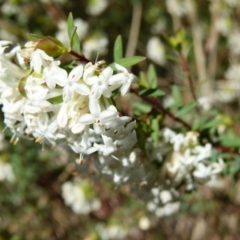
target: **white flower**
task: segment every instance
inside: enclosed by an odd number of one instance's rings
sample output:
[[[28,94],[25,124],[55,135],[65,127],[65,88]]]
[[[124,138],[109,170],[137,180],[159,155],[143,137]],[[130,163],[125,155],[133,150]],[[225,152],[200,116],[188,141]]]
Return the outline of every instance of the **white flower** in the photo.
[[[94,128],[95,132],[99,134],[102,133],[102,128],[103,128],[105,124],[110,124],[110,122],[115,122],[115,120],[117,116],[117,111],[116,111],[114,106],[112,105],[108,107],[108,109],[102,111],[95,114],[86,114],[82,115],[79,119],[79,122],[86,125],[93,124],[94,124]]]
[[[166,0],[166,4],[167,10],[170,14],[181,17],[181,16],[185,15],[186,11],[186,9],[183,3],[183,1],[179,0]]]
[[[30,64],[31,68],[37,73],[41,73],[42,69],[42,67],[45,67],[49,65],[54,59],[46,54],[43,50],[39,49],[36,49],[31,55],[31,59]]]
[[[73,211],[77,214],[88,214],[93,211],[96,211],[100,209],[101,205],[100,201],[96,198],[92,197],[90,198],[86,195],[92,192],[91,186],[89,182],[85,180],[76,179],[72,182],[68,181],[69,182],[65,182],[62,186],[62,196],[66,205],[72,208]]]
[[[79,80],[81,79],[83,72],[83,65],[78,65],[77,67],[73,68],[67,78],[67,73],[65,70],[64,74],[55,79],[55,82],[59,85],[63,87],[63,100],[66,102],[72,100],[75,92],[81,95],[89,95],[90,91],[88,87],[83,83],[80,83]]]
[[[148,217],[144,216],[145,217],[141,217],[139,220],[138,225],[141,230],[145,231],[149,229],[151,225],[151,223]]]
[[[91,98],[99,99],[101,96],[102,95],[103,95],[108,98],[111,97],[112,93],[108,83],[113,73],[113,71],[111,67],[107,67],[101,72],[99,76],[95,76],[89,77],[86,78],[85,81],[88,85],[91,85],[91,90],[89,96]]]
[[[64,76],[67,77],[67,72],[63,69],[57,66],[61,63],[58,61],[53,61],[49,66],[44,68],[43,71],[43,77],[47,84],[48,88],[53,89],[56,87],[56,83],[60,77],[61,79],[63,75]]]
[[[37,113],[41,111],[46,110],[52,106],[52,104],[46,100],[47,92],[48,94],[48,89],[46,89],[38,85],[39,86],[35,86],[34,89],[30,86],[26,86],[25,89],[26,89],[27,97],[28,98],[24,107],[24,112],[27,113]]]
[[[0,161],[0,181],[4,181],[6,180],[10,182],[14,182],[15,181],[15,177],[12,167],[9,163],[7,163]]]
[[[56,133],[56,132],[58,129],[58,125],[56,120],[51,121],[50,122],[48,118],[41,118],[43,119],[38,119],[36,128],[35,129],[33,133],[33,135],[36,139],[36,142],[38,142],[42,143],[46,140],[52,144],[54,146],[56,145],[56,141],[55,140],[59,138],[64,138],[65,136],[66,135]]]
[[[84,56],[85,56],[89,59],[96,56],[96,54],[100,54],[101,55],[106,53],[107,51],[108,42],[108,38],[106,36],[102,35],[103,36],[94,36],[87,39],[83,43],[83,47],[82,51]],[[94,55],[95,53],[95,56]]]
[[[127,235],[127,231],[122,227],[118,225],[106,226],[105,226],[102,224],[98,224],[96,228],[98,233],[100,236],[102,240],[109,240],[116,239],[120,240],[122,239],[126,239]]]
[[[166,61],[165,52],[164,46],[158,37],[152,37],[148,40],[146,50],[147,50],[147,54],[148,58],[155,62],[156,63],[160,65],[164,65]]]
[[[88,0],[88,5],[86,10],[89,15],[96,16],[100,14],[106,9],[108,5],[108,1],[106,0],[90,0],[89,2]]]
[[[211,176],[211,166],[206,166],[206,165],[202,163],[198,163],[196,166],[196,168],[193,173],[193,175],[195,178],[196,179],[200,182],[205,182],[209,180]]]
[[[129,90],[132,83],[132,82],[136,81],[136,76],[133,74],[128,72],[128,70],[120,65],[115,63],[115,66],[117,70],[121,72],[121,73],[116,74],[111,77],[109,81],[109,84],[113,86],[113,90],[115,88],[114,85],[118,86],[121,85],[121,95],[123,96],[127,94]]]

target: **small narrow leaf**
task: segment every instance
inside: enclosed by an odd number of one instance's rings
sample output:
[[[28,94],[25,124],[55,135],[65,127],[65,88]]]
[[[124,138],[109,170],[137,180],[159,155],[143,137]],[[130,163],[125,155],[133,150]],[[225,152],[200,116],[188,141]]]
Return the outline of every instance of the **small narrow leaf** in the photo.
[[[240,146],[240,141],[239,136],[235,134],[232,130],[229,130],[229,131],[225,133],[220,136],[220,140],[221,144],[227,147],[235,148],[239,148]]]
[[[192,102],[192,103],[185,105],[179,112],[178,110],[177,116],[180,117],[184,116],[185,115],[194,109],[198,106],[198,103],[196,102]]]
[[[30,41],[39,40],[45,38],[45,37],[41,35],[28,33],[27,36],[27,37]]]
[[[76,32],[77,27],[74,25],[74,21],[72,13],[70,13],[68,17],[68,22],[67,20],[68,26],[68,34],[70,41],[70,50],[73,50],[78,53],[81,53],[80,46],[80,41]]]
[[[151,131],[152,129],[151,135],[152,139],[155,144],[158,143],[159,137],[159,119],[156,117],[152,119],[151,122]]]
[[[157,88],[158,83],[157,76],[155,68],[153,64],[150,64],[148,70],[147,74],[150,87],[153,88]]]
[[[182,96],[180,88],[177,86],[173,86],[172,89],[172,95],[174,102],[170,107],[172,109],[181,107],[183,104],[182,100]]]
[[[117,63],[124,67],[129,67],[139,63],[144,60],[146,59],[146,57],[138,56],[133,56],[135,57],[123,58],[119,59],[114,62]],[[115,64],[111,64],[111,68],[113,65]]]
[[[140,95],[152,97],[159,97],[165,95],[165,93],[159,89],[144,89],[140,91]]]
[[[134,102],[133,104],[133,108],[134,114],[138,116],[144,114],[148,113],[150,112],[152,108],[149,104],[143,103]]]
[[[221,118],[216,118],[216,117],[212,119],[206,119],[206,120],[201,126],[201,130],[210,129],[216,129],[220,122],[221,122]]]
[[[122,41],[122,37],[119,35],[116,40],[114,46],[114,61],[118,61],[116,60],[123,58],[123,50]]]
[[[149,88],[149,84],[146,78],[144,73],[142,72],[140,72],[139,80],[138,84],[139,82],[139,86],[146,89],[147,88]]]

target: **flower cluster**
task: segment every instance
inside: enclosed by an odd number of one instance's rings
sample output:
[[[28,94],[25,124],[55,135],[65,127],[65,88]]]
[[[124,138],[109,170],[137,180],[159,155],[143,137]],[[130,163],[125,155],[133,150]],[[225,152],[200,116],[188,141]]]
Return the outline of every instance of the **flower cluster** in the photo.
[[[88,214],[93,211],[96,211],[100,209],[101,205],[100,201],[95,197],[94,196],[93,188],[90,183],[89,181],[76,178],[73,182],[69,181],[65,182],[62,186],[62,196],[66,205],[70,207],[76,214]]]
[[[160,141],[156,143],[150,138],[146,137],[145,146],[141,149],[136,145],[137,137],[135,130],[136,121],[128,116],[123,116],[117,109],[113,97],[115,93],[124,96],[128,93],[132,83],[136,81],[136,77],[121,65],[115,63],[107,67],[104,61],[76,64],[76,61],[62,62],[38,47],[34,42],[28,42],[23,49],[16,47],[6,54],[5,49],[11,44],[6,41],[0,41],[0,101],[3,105],[4,120],[5,124],[13,133],[12,141],[17,142],[19,137],[29,137],[42,144],[47,142],[54,146],[61,142],[66,142],[79,157],[76,162],[80,171],[87,176],[90,172],[94,178],[103,177],[113,182],[117,185],[129,184],[132,192],[146,201],[149,210],[155,212],[157,216],[169,215],[177,211],[180,207],[179,198],[181,185],[186,186],[184,190],[191,191],[196,187],[196,183],[206,183],[217,179],[225,164],[220,160],[211,163],[212,147],[210,143],[200,144],[197,132],[177,133],[167,128],[163,129],[159,134]],[[66,183],[63,187],[63,195],[67,205],[71,206],[75,212],[81,213],[81,208],[77,199],[81,198],[83,203],[83,194],[74,186],[70,183]],[[89,158],[89,154],[97,152],[97,158]],[[92,207],[89,202],[87,210],[91,212]],[[94,162],[90,165],[86,160]]]
[[[106,155],[112,154],[120,149],[127,149],[133,147],[137,141],[136,134],[134,129],[135,123],[131,117],[125,116],[121,116],[113,103],[112,95],[114,90],[119,89],[122,96],[126,95],[132,83],[136,78],[133,74],[129,73],[127,69],[117,64],[113,65],[117,72],[115,75],[113,68],[104,64],[103,60],[94,64],[90,62],[86,64],[70,65],[64,68],[64,64],[50,56],[44,51],[35,47],[34,43],[28,42],[24,49],[14,48],[10,53],[5,53],[5,50],[10,43],[2,40],[0,51],[0,100],[3,105],[4,121],[6,125],[14,134],[13,141],[17,141],[19,136],[26,136],[34,138],[36,142],[42,143],[49,142],[52,146],[56,146],[58,141],[64,139],[71,147],[75,152],[80,154],[80,159],[82,159],[84,154],[88,154],[99,151]]]
[[[199,142],[198,132],[176,133],[172,129],[165,128],[161,134],[161,140],[157,145],[153,143],[151,139],[148,139],[145,145],[145,150],[137,148],[117,152],[114,156],[105,156],[99,152],[98,159],[94,160],[93,168],[91,167],[92,174],[95,178],[102,177],[118,185],[127,184],[131,187],[131,192],[147,202],[147,206],[148,210],[154,212],[158,217],[170,215],[178,211],[180,207],[180,193],[181,189],[185,191],[191,191],[196,188],[197,184],[204,184],[213,183],[212,186],[218,181],[219,175],[222,171],[224,167],[224,163],[221,158],[214,162],[209,161],[212,155],[212,147],[210,143],[202,145]],[[78,171],[83,175],[90,172],[86,164],[78,167]]]

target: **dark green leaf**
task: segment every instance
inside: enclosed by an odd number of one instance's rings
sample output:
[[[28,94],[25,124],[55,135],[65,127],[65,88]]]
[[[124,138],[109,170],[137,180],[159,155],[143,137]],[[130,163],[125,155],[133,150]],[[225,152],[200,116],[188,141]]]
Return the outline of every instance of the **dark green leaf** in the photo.
[[[152,89],[144,89],[140,91],[140,95],[152,97],[159,97],[165,95],[165,93],[159,89],[154,89],[150,88]]]

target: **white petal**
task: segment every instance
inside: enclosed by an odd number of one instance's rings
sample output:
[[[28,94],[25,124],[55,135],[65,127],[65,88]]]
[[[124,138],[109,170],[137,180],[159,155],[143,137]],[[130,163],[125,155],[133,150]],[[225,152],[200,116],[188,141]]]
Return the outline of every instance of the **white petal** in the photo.
[[[109,85],[116,85],[123,84],[126,80],[126,75],[122,73],[118,73],[118,74],[112,76],[109,80]]]
[[[73,69],[69,74],[69,79],[74,82],[76,82],[82,77],[83,71],[83,65],[79,65]]]
[[[96,99],[92,98],[90,98],[89,103],[89,109],[90,113],[94,115],[94,116],[98,116],[100,114],[101,110],[99,103]]]
[[[120,65],[116,63],[114,64],[117,70],[125,73],[128,73],[127,69]]]
[[[68,111],[67,104],[63,104],[58,114],[57,119],[58,125],[61,127],[65,127],[67,125],[68,119]]]
[[[63,87],[68,83],[67,72],[65,71],[63,72],[62,70],[62,75],[60,75],[54,76],[54,80],[56,84],[57,83],[58,85]]]
[[[92,85],[96,82],[98,81],[98,77],[97,76],[93,76],[91,77],[87,77],[85,80],[85,81],[88,85]]]
[[[85,129],[85,125],[84,125],[80,123],[76,123],[71,129],[72,133],[76,134],[80,133]]]
[[[102,93],[105,97],[110,98],[112,94],[112,92],[110,88],[107,88],[103,89]]]
[[[117,115],[117,112],[109,110],[105,110],[101,112],[99,116],[100,119],[104,124],[110,122],[110,121],[114,121]]]
[[[127,94],[130,88],[131,84],[131,82],[130,81],[126,82],[126,83],[122,85],[121,90],[121,95],[123,96]]]
[[[110,67],[105,68],[102,72],[101,75],[102,76],[104,76],[104,79],[107,80],[111,77],[113,73],[113,69]]]
[[[92,114],[85,114],[81,116],[78,121],[79,121],[79,123],[87,125],[88,124],[92,124],[93,123],[95,118],[94,117]]]
[[[75,83],[74,86],[74,91],[82,95],[89,95],[90,91],[90,90],[85,84],[79,83]]]

